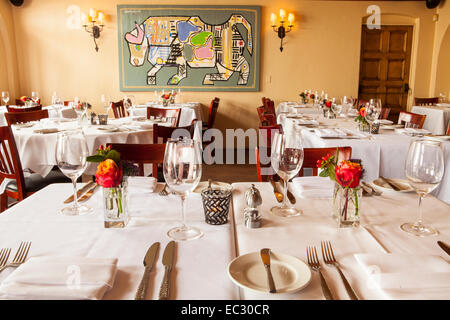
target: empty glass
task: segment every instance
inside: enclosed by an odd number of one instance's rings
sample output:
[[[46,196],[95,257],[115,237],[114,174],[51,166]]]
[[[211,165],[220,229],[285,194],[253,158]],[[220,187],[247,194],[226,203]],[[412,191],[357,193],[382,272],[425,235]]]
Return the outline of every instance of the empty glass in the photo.
[[[105,110],[106,114],[108,114],[110,109],[112,108],[112,101],[110,97],[108,95],[102,94],[101,97],[101,101],[102,105]]]
[[[134,116],[135,98],[133,95],[126,95],[128,96],[124,96],[123,102],[124,106],[128,112],[129,116],[132,117]]]
[[[33,91],[32,94],[32,98],[31,96],[33,103],[37,105],[39,100],[39,93],[37,91]]]
[[[370,99],[368,103],[367,103],[365,107],[366,109],[366,114],[365,118],[371,127],[374,122],[374,121],[378,119],[381,113],[382,108],[381,101],[380,99]]]
[[[202,236],[203,232],[197,228],[185,225],[185,201],[188,196],[197,186],[201,178],[202,170],[202,150],[199,142],[191,139],[183,138],[185,139],[169,139],[166,145],[163,167],[163,172],[165,180],[169,189],[180,196],[182,208],[182,222],[181,226],[170,229],[167,234],[171,238],[175,240],[189,240],[198,238]]]
[[[7,104],[8,103],[10,98],[9,96],[9,92],[7,91],[3,91],[2,94],[2,99],[6,106]]]
[[[284,182],[284,196],[282,205],[271,208],[271,212],[276,215],[286,217],[296,216],[301,214],[301,211],[291,206],[291,205],[287,198],[288,181],[298,173],[302,166],[304,157],[302,141],[300,136],[294,131],[281,133],[276,132],[272,143],[271,154],[271,164],[276,173],[277,173]]]
[[[437,187],[443,178],[444,170],[444,165],[443,146],[441,142],[437,141],[421,139],[411,141],[405,165],[405,174],[410,184],[415,190],[419,196],[418,217],[416,223],[406,223],[401,225],[401,229],[416,236],[426,236],[439,234],[433,227],[425,226],[422,222],[422,212],[421,205],[423,198]]]
[[[77,194],[76,181],[84,172],[87,166],[86,158],[89,154],[87,143],[84,135],[81,130],[71,130],[67,131],[59,132],[57,136],[56,153],[56,162],[60,170],[68,177],[72,180],[74,191],[74,200],[72,206],[63,208],[61,212],[66,215],[72,215],[72,216],[85,214],[91,212],[93,209],[85,205],[81,205],[78,203]]]

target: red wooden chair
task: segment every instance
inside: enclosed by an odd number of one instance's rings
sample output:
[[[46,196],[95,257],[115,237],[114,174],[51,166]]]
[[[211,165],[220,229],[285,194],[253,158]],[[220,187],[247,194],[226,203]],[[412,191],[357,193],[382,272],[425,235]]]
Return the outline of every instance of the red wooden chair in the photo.
[[[21,201],[33,193],[53,183],[61,183],[70,182],[71,180],[65,176],[59,171],[52,171],[44,178],[38,174],[34,173],[25,177],[23,171],[21,163],[15,141],[11,128],[7,126],[2,126],[0,130],[0,181],[7,179],[13,179],[5,185],[5,190],[0,196],[0,213],[7,209],[8,203],[8,197]]]
[[[436,105],[438,102],[439,104],[439,97],[425,98],[421,98],[415,97],[414,100],[414,105],[419,106],[429,106]]]
[[[263,104],[265,110],[270,113],[275,115],[276,114],[274,105],[274,101],[269,98],[264,98],[263,96],[262,100]]]
[[[181,108],[175,108],[173,109],[165,108],[147,107],[147,119],[150,119],[151,117],[160,118],[165,118],[171,121],[173,127],[177,127],[180,118],[181,112]]]
[[[211,101],[211,102],[209,111],[208,122],[203,122],[202,127],[203,125],[203,130],[205,130],[213,128],[218,110],[220,99],[216,97]]]
[[[422,128],[426,118],[426,115],[416,114],[417,113],[405,112],[403,111],[399,113],[398,124],[402,124],[402,122],[416,124],[420,130]]]
[[[22,123],[34,121],[38,121],[45,118],[49,118],[48,111],[49,110],[38,110],[40,111],[20,112],[16,112],[8,113],[10,112],[5,113],[5,117],[7,121],[8,126],[19,123]]]
[[[144,175],[144,164],[153,164],[152,172],[152,176],[156,178],[158,177],[158,164],[162,164],[164,160],[165,144],[136,144],[114,143],[110,143],[106,145],[109,146],[120,153],[121,160],[129,161],[138,164],[139,168],[139,175],[142,176]]]
[[[7,111],[11,113],[14,112],[26,112],[37,111],[42,110],[42,105],[38,105],[36,106],[24,108],[17,108],[13,106],[5,106],[7,107]]]
[[[382,108],[381,113],[379,117],[379,119],[388,119],[390,112],[391,109],[389,108]]]
[[[158,124],[154,124],[153,127],[153,143],[155,144],[159,143],[159,138],[161,138],[163,143],[166,143],[168,139],[172,138],[173,133],[177,130],[180,130],[178,135],[178,131],[176,132],[177,136],[185,136],[191,139],[194,137],[195,127],[196,123],[196,119],[192,121],[191,125],[182,127],[175,127],[159,126]],[[181,131],[181,130],[185,130],[186,131]]]
[[[114,116],[116,119],[119,118],[127,117],[128,114],[125,109],[123,102],[123,100],[121,100],[117,102],[112,102],[111,105],[113,112]]]

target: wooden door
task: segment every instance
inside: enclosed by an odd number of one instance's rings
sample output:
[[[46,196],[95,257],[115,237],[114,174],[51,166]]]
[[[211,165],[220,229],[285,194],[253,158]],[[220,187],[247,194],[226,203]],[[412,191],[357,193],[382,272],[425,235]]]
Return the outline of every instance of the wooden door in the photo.
[[[389,118],[395,121],[398,117],[400,111],[406,110],[409,87],[409,79],[411,56],[413,26],[381,26],[381,29],[376,29],[370,30],[363,24],[362,29],[359,88],[359,98],[366,100],[373,98],[380,98],[384,107],[391,108],[391,112]]]

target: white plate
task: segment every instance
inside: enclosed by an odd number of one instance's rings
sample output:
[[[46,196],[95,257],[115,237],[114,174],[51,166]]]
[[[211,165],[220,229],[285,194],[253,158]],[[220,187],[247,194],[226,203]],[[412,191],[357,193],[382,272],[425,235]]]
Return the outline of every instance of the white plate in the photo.
[[[213,181],[212,184],[212,188],[222,188],[232,190],[232,185],[224,182],[221,182]],[[196,193],[201,193],[204,189],[208,188],[208,181],[201,181],[193,192]]]
[[[13,127],[18,129],[27,128],[33,127],[36,123],[32,122],[26,122],[24,123],[19,123],[12,125]]]
[[[394,122],[390,120],[382,119],[376,121],[382,125],[392,125]]]
[[[296,292],[306,287],[311,282],[311,271],[307,264],[295,257],[289,255],[271,251],[271,269],[275,285],[277,290],[276,294],[291,293]],[[267,278],[267,274],[259,252],[255,252],[240,256],[231,261],[228,267],[228,275],[234,283],[243,288],[262,293],[269,293]]]
[[[414,190],[407,181],[408,180],[400,179],[395,179],[391,178],[393,179],[388,179],[402,190],[396,191],[393,189],[386,183],[382,180],[381,179],[377,179],[372,182],[372,184],[381,189],[384,191],[391,192],[401,192],[399,193],[413,192]]]
[[[395,124],[391,125],[382,125],[381,124],[380,129],[390,130],[394,130],[400,128],[404,128],[404,125],[400,124]]]
[[[106,132],[114,132],[118,131],[119,128],[118,127],[105,125],[106,126],[101,126],[97,127],[97,130],[100,130]]]

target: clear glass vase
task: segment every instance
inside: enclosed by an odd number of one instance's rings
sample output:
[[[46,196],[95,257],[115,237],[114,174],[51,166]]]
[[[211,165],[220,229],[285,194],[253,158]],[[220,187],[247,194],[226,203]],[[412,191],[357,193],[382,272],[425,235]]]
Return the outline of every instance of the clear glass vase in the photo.
[[[366,122],[359,122],[359,131],[364,132],[370,132],[370,125]]]
[[[127,184],[125,180],[121,186],[110,188],[103,188],[103,196],[104,218],[104,228],[124,228],[127,224],[129,220],[127,195],[128,197],[127,188]]]
[[[335,194],[334,205],[333,210],[338,222],[338,228],[359,227],[360,223],[361,206],[362,198],[362,188],[358,187],[354,188],[343,188],[340,186],[335,188]]]

